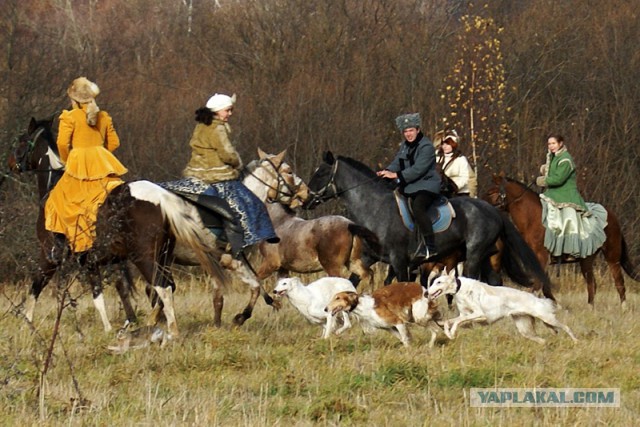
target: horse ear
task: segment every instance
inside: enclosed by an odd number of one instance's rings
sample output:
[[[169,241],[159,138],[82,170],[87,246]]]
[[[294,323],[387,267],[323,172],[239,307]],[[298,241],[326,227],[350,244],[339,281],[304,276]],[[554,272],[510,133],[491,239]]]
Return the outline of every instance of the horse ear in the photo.
[[[31,117],[30,121],[28,126],[27,133],[30,134],[34,132],[37,126],[37,125],[36,121],[34,117]]]
[[[335,159],[333,153],[330,151],[325,151],[323,154],[323,161],[331,165],[335,162]]]
[[[282,163],[287,150],[286,149],[284,150],[275,156],[274,161],[275,164],[279,165]]]
[[[266,153],[258,147],[257,150],[259,158],[259,160],[263,160],[267,158],[268,156],[268,154]]]

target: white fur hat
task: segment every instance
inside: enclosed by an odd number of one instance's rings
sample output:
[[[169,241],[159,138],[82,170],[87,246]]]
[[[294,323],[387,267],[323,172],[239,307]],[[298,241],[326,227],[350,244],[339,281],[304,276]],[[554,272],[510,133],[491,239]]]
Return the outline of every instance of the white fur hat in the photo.
[[[222,94],[217,94],[217,93],[210,97],[205,106],[214,112],[215,112],[231,107],[235,104],[236,100],[236,95],[234,94],[230,97],[226,95]]]

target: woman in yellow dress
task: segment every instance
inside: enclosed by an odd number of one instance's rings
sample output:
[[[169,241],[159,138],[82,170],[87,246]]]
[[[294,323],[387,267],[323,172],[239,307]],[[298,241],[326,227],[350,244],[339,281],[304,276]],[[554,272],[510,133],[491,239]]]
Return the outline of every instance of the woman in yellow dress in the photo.
[[[67,93],[71,101],[71,110],[64,110],[60,116],[57,144],[61,160],[65,165],[65,172],[57,184],[51,191],[45,205],[45,228],[50,231],[64,235],[74,252],[84,252],[92,247],[95,236],[95,225],[98,209],[111,190],[124,182],[120,177],[128,171],[112,153],[119,147],[120,142],[109,113],[99,110],[94,98],[100,93],[98,86],[84,77],[78,77],[68,88]]]

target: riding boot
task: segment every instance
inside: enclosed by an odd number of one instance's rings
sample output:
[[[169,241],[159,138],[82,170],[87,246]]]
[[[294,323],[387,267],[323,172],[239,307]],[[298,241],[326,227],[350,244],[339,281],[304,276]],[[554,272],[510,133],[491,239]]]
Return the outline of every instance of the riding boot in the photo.
[[[234,258],[238,259],[242,253],[244,246],[244,231],[237,215],[225,200],[219,197],[200,194],[197,198],[196,203],[205,207],[220,216],[222,220],[225,236],[231,247],[231,252]]]
[[[421,243],[413,258],[412,265],[418,265],[438,256],[435,243],[435,238],[431,221],[428,215],[428,208],[438,196],[432,193],[421,192],[412,200],[412,204],[415,221],[420,236]]]

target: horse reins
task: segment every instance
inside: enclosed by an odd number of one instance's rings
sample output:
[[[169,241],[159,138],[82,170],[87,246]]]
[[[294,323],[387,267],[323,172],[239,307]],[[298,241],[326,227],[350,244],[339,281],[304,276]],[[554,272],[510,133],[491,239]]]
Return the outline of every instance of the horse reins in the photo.
[[[271,184],[266,182],[261,178],[255,174],[253,170],[247,173],[271,190],[275,190],[276,194],[276,201],[281,196],[295,197],[296,191],[292,186],[287,183],[280,172],[280,167],[276,167],[276,165],[272,162],[270,158],[266,158],[261,161],[267,161],[271,165],[275,172],[275,176],[277,181],[277,186],[273,187]],[[288,193],[281,190],[282,185],[290,192]]]
[[[313,202],[317,200],[317,201],[322,202],[330,199],[337,198],[342,194],[366,184],[373,182],[379,179],[377,176],[370,179],[367,179],[357,184],[340,191],[339,192],[335,183],[335,178],[337,173],[338,165],[339,160],[336,159],[332,167],[330,178],[324,186],[316,192],[310,189],[309,192],[313,197],[311,201]],[[326,196],[325,192],[326,193],[329,188],[334,192],[331,196]]]
[[[29,172],[37,174],[40,173],[48,173],[46,187],[49,190],[53,181],[53,172],[61,172],[64,168],[54,168],[50,166],[49,168],[40,168],[45,157],[45,155],[38,159],[37,166],[34,170],[27,167],[28,162],[27,159],[33,151],[38,140],[45,131],[46,130],[44,126],[40,126],[33,136],[26,141],[27,147],[24,153],[22,153],[19,160],[16,158],[18,167],[21,172]],[[48,146],[45,154],[49,159],[49,163],[51,166],[51,155],[58,157]],[[61,164],[59,157],[57,161]]]
[[[511,201],[507,202],[507,195],[505,186],[503,181],[501,181],[498,192],[498,196],[500,201],[498,205],[502,209],[506,210],[509,205],[519,201],[526,193],[529,187],[525,187],[520,194]]]

